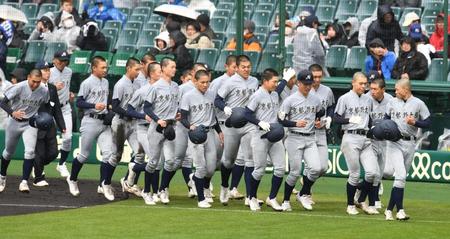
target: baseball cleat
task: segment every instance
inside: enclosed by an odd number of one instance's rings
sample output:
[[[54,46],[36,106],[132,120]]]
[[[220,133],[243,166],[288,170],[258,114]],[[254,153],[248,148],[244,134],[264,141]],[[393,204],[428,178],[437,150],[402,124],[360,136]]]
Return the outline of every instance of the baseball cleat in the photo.
[[[133,185],[134,183],[134,179],[135,181],[136,174],[133,170],[133,168],[135,164],[134,162],[130,162],[128,165],[128,174],[127,181],[128,185]]]
[[[153,201],[156,203],[160,202],[160,200],[159,195],[155,193],[156,194],[153,194],[152,198],[153,196]]]
[[[249,206],[250,204],[250,199],[247,197],[245,197],[244,204],[245,206]]]
[[[212,197],[210,189],[204,189],[204,194],[205,200],[209,203],[213,203],[214,201]]]
[[[261,209],[260,204],[259,206],[258,199],[254,197],[250,199],[249,202],[249,206],[251,211],[260,211]]]
[[[376,215],[380,214],[378,210],[374,207],[376,206],[368,206],[365,210],[363,209],[366,214],[371,215]]]
[[[355,206],[358,208],[362,209],[364,211],[368,210],[368,204],[367,206],[366,202],[360,202],[362,203],[357,202],[357,204],[355,201]]]
[[[79,196],[80,194],[80,192],[78,186],[77,181],[74,181],[70,180],[70,177],[67,177],[66,180],[69,186],[69,190],[72,195],[75,196]]]
[[[207,202],[206,198],[205,200],[198,202],[198,204],[197,204],[199,208],[211,208],[211,204]]]
[[[307,195],[302,195],[301,197],[298,193],[296,197],[297,199],[301,204],[305,210],[311,211],[313,209],[309,199]]]
[[[291,194],[295,194],[295,195],[299,193],[301,191],[299,191],[294,188]]]
[[[283,202],[281,206],[283,211],[289,212],[292,211],[292,208],[289,201],[283,201]]]
[[[130,188],[125,179],[126,178],[121,178],[120,181],[121,186],[122,190],[122,192],[130,192]]]
[[[409,215],[407,215],[403,209],[401,209],[397,212],[396,217],[397,220],[405,221],[409,219],[410,219]]]
[[[229,195],[230,193],[230,199],[235,199],[239,200],[244,199],[245,196],[238,191],[236,187],[235,187],[230,191]]]
[[[228,205],[229,199],[230,196],[228,187],[225,187],[221,186],[220,195],[220,199],[219,199],[222,204],[224,205]]]
[[[3,192],[6,186],[6,176],[4,176],[0,175],[0,192]]]
[[[358,212],[355,205],[348,205],[347,210],[346,209],[347,214],[352,215],[356,215],[360,213]]]
[[[383,205],[381,202],[382,201],[376,201],[375,204],[375,208],[378,209],[382,209]]]
[[[112,201],[114,201],[115,197],[114,198],[114,193],[111,185],[107,185],[102,182],[103,194],[107,200]]]
[[[283,211],[283,209],[276,200],[276,198],[272,199],[271,199],[268,197],[267,196],[266,202],[267,206],[272,208],[275,211]]]
[[[33,186],[38,187],[44,187],[49,186],[49,183],[45,180],[41,180],[41,181],[34,183],[33,182]]]
[[[141,193],[142,197],[143,198],[146,205],[156,205],[156,203],[153,199],[153,195],[150,193],[146,193],[142,191]]]
[[[195,197],[197,194],[195,189],[194,188],[196,187],[191,188],[193,187],[189,188],[188,195],[189,198],[195,198]]]
[[[103,188],[100,186],[98,186],[97,189],[97,193],[100,194],[104,194]]]
[[[385,219],[388,221],[392,221],[394,220],[393,215],[391,210],[385,210],[384,215],[385,215]]]
[[[163,204],[168,204],[170,202],[169,198],[169,194],[167,190],[167,189],[160,191],[160,199]]]
[[[64,163],[61,165],[57,164],[56,169],[60,174],[61,177],[66,177],[70,176],[70,174],[65,163]]]
[[[142,193],[141,195],[142,190],[139,186],[135,184],[136,185],[133,185],[130,189],[129,187],[130,191],[128,191],[138,197],[142,197]]]
[[[20,184],[19,185],[19,191],[23,193],[29,193],[30,191],[28,184],[29,183],[25,180],[22,180]]]

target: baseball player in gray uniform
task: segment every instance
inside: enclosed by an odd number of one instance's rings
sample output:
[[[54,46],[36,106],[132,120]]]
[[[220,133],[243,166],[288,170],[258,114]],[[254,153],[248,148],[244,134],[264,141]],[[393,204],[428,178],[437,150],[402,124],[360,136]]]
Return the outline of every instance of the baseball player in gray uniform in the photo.
[[[170,182],[178,169],[181,167],[183,177],[188,188],[188,197],[195,197],[196,192],[195,191],[194,182],[190,182],[190,176],[192,172],[192,165],[193,161],[192,156],[188,147],[188,129],[179,122],[177,122],[175,128],[176,137],[175,140],[175,154],[174,161],[169,160],[165,160],[164,165],[164,169],[162,173],[160,186],[162,189],[169,188]],[[182,84],[179,88],[179,94],[178,99],[182,99],[183,96],[188,92],[195,89],[195,77],[191,78],[193,79]],[[191,73],[195,75],[196,72],[200,70],[206,70],[203,64],[198,63],[193,66]]]
[[[174,162],[175,143],[173,140],[175,137],[168,139],[166,135],[167,131],[173,130],[173,126],[177,114],[178,104],[179,86],[171,80],[175,76],[176,68],[175,60],[166,58],[161,61],[162,75],[160,80],[153,84],[144,104],[144,112],[152,118],[148,131],[149,151],[149,162],[145,165],[140,165],[132,163],[129,164],[129,172],[128,181],[134,180],[135,174],[137,172],[145,170],[145,184],[142,196],[146,204],[150,205],[154,205],[153,197],[150,190],[152,179],[155,175],[155,170],[160,160],[161,153],[163,153],[165,161]],[[160,188],[160,200],[167,205],[170,201],[169,199],[168,188]],[[163,170],[168,170],[165,165]],[[162,128],[162,131],[156,131]]]
[[[0,107],[10,116],[7,120],[7,126],[5,129],[5,148],[1,156],[0,181],[0,193],[6,188],[6,181],[7,169],[11,159],[15,151],[21,136],[23,137],[24,147],[25,147],[22,180],[19,186],[19,191],[24,192],[29,192],[28,181],[34,162],[36,141],[38,129],[30,126],[29,119],[36,114],[40,106],[47,103],[49,99],[48,89],[41,85],[42,75],[40,70],[34,69],[29,74],[26,81],[18,83],[7,89],[0,103]]]
[[[401,79],[396,83],[395,88],[396,98],[389,101],[386,107],[386,118],[389,118],[397,124],[398,128],[402,135],[401,139],[395,142],[391,141],[387,141],[387,147],[386,156],[394,169],[394,175],[395,179],[391,193],[389,203],[385,212],[386,220],[393,220],[392,212],[395,205],[397,208],[397,212],[396,216],[397,220],[405,220],[409,219],[403,208],[403,200],[406,177],[413,161],[415,150],[415,140],[418,132],[418,128],[428,128],[431,124],[430,112],[424,102],[412,95],[411,90],[411,82],[407,79]]]
[[[136,79],[135,79],[133,84],[137,85],[138,87],[139,88],[145,85],[147,85],[148,81],[149,71],[148,73],[149,68],[149,64],[153,63],[157,62],[156,61],[155,57],[151,54],[150,53],[146,53],[141,59],[142,68]]]
[[[231,173],[231,182],[229,188],[229,194],[231,199],[242,199],[245,197],[237,189],[238,186],[244,172],[244,168],[245,164],[244,160],[244,156],[242,152],[242,147],[239,147],[239,149],[237,157]],[[236,72],[237,67],[236,62],[237,58],[235,55],[231,55],[226,58],[225,69],[225,73],[212,81],[208,91],[212,91],[216,96],[219,89],[223,83],[233,76]],[[227,117],[224,112],[216,108],[216,114],[220,126],[223,132],[224,130],[224,124]],[[220,139],[216,137],[218,148],[217,152],[218,154],[218,159],[221,159],[223,154],[223,144],[220,144]],[[248,138],[244,139],[244,138],[240,140],[243,142],[250,140]]]
[[[0,99],[1,101],[4,97],[4,93],[8,88],[12,86],[12,83],[8,81],[5,79],[0,79]],[[7,113],[3,111],[0,111],[0,129],[5,129],[7,121],[7,117],[8,117]]]
[[[367,84],[367,78],[361,71],[354,74],[352,81],[352,89],[338,99],[333,120],[337,123],[342,124],[342,129],[344,132],[341,145],[341,150],[344,155],[349,172],[349,176],[347,186],[347,212],[350,216],[358,214],[354,200],[356,190],[359,185],[360,175],[360,162],[365,172],[364,180],[361,186],[361,196],[368,195],[369,199],[369,207],[362,207],[367,214],[379,214],[375,207],[375,198],[376,190],[373,186],[374,182],[379,176],[380,172],[377,160],[371,145],[371,140],[365,136],[369,128],[370,119],[370,115],[372,111],[372,103],[371,98],[364,94]]]
[[[65,164],[71,150],[72,146],[72,111],[70,101],[74,94],[70,90],[70,86],[72,74],[72,70],[67,67],[70,59],[69,54],[65,51],[59,51],[54,54],[53,64],[55,65],[50,70],[50,76],[49,83],[53,84],[57,87],[59,100],[60,102],[64,120],[66,127],[66,131],[62,135],[62,144],[60,150],[60,158],[59,162],[56,167],[61,176],[65,178],[69,176],[70,174]]]
[[[309,71],[307,70],[301,72],[297,75],[298,87],[298,92],[291,95],[285,99],[280,108],[278,117],[283,126],[290,128],[285,143],[288,156],[290,171],[285,183],[284,199],[282,205],[283,211],[291,211],[290,196],[301,173],[302,159],[305,163],[305,173],[303,176],[303,186],[301,190],[297,195],[297,199],[306,210],[312,210],[312,206],[310,198],[311,192],[311,188],[315,182],[323,173],[324,168],[319,157],[319,153],[316,142],[315,133],[315,128],[320,126],[320,117],[324,114],[320,100],[318,97],[310,93],[313,81],[313,77]]]
[[[78,186],[78,175],[83,165],[87,160],[95,140],[100,148],[102,158],[102,162],[106,163],[110,160],[113,150],[112,136],[110,124],[108,122],[108,106],[107,108],[109,90],[108,87],[108,81],[104,78],[107,73],[107,64],[105,58],[98,56],[94,56],[91,61],[91,75],[81,83],[77,99],[77,107],[84,109],[84,117],[82,118],[80,130],[81,137],[80,148],[80,153],[74,159],[72,163],[71,175],[66,180],[69,186],[70,193],[74,196],[79,196],[80,192]],[[114,200],[114,195],[111,186],[104,183],[105,171],[101,168],[100,183],[105,197],[109,200]]]
[[[229,117],[232,113],[234,107],[246,107],[249,97],[258,89],[258,80],[250,75],[252,63],[248,57],[244,55],[237,56],[237,73],[223,83],[219,89],[215,101],[215,106],[224,112]],[[220,200],[222,204],[227,205],[229,200],[229,179],[241,142],[241,138],[250,134],[255,129],[251,124],[247,124],[241,128],[224,128],[224,149],[221,167],[221,183]],[[249,140],[248,140],[242,144],[242,149],[246,160],[245,164],[247,169],[245,171],[247,175],[251,175],[253,168],[253,160],[251,156],[251,149]],[[248,185],[245,187],[249,189]]]
[[[198,127],[203,127],[204,130],[207,130],[207,137],[205,142],[197,144],[191,141],[189,142],[195,162],[196,170],[193,177],[198,197],[198,207],[203,208],[210,208],[213,201],[210,189],[205,187],[209,184],[217,166],[217,158],[216,133],[214,128],[223,140],[223,134],[215,116],[214,98],[215,99],[214,93],[208,90],[210,79],[209,73],[205,70],[198,70],[195,75],[195,84],[196,88],[183,95],[183,97],[180,102],[181,122],[184,127],[194,130]]]
[[[129,58],[126,63],[126,74],[115,84],[112,99],[112,110],[115,114],[111,124],[113,148],[112,154],[108,162],[102,162],[102,167],[104,171],[105,178],[104,179],[104,185],[111,185],[111,180],[115,169],[117,165],[121,160],[123,152],[125,140],[127,140],[133,151],[133,157],[135,162],[140,163],[144,163],[144,152],[137,138],[136,127],[134,119],[128,115],[126,110],[128,106],[128,103],[136,90],[138,90],[138,87],[135,83],[135,79],[140,72],[142,66],[137,58]],[[99,187],[99,193],[102,193],[102,187]],[[114,200],[113,196],[110,200]]]
[[[254,124],[254,129],[251,140],[251,145],[253,152],[253,156],[255,167],[250,178],[250,197],[249,206],[252,211],[260,210],[260,206],[257,200],[257,192],[261,179],[265,173],[265,169],[268,163],[267,156],[269,156],[273,165],[273,171],[272,184],[270,194],[266,201],[267,205],[271,207],[276,211],[282,211],[280,204],[276,201],[276,197],[282,182],[286,167],[285,158],[285,149],[282,141],[272,143],[266,138],[261,137],[270,130],[271,123],[277,123],[277,114],[279,110],[279,96],[275,91],[278,81],[278,73],[272,69],[266,69],[262,75],[262,86],[251,96],[247,105],[247,110],[246,117],[248,121]]]
[[[153,84],[161,78],[161,68],[160,64],[156,62],[153,62],[147,65],[149,69],[147,70],[148,74],[148,79],[147,84],[141,86],[133,95],[132,99],[128,103],[127,114],[132,117],[136,119],[136,125],[137,139],[139,143],[143,149],[146,155],[150,155],[149,143],[147,135],[148,135],[148,128],[151,121],[150,116],[146,115],[143,110],[145,101],[151,90]],[[137,183],[138,179],[138,173],[133,181],[129,181],[128,173],[126,177],[121,179],[123,191],[127,191],[136,195],[140,197],[142,190],[138,187]],[[155,171],[155,176],[152,180],[152,189],[154,192],[158,192],[159,184],[159,174],[160,166],[158,166]],[[153,196],[154,202],[158,202],[159,198],[156,193]],[[134,162],[140,164],[146,163],[144,161],[142,162]]]
[[[382,79],[373,79],[370,84],[370,92],[366,93],[372,100],[372,107],[371,117],[372,121],[383,120],[386,110],[386,105],[393,97],[389,94],[385,92],[385,81]],[[382,206],[379,196],[380,193],[381,179],[383,176],[386,163],[386,155],[385,157],[386,149],[386,141],[382,140],[376,140],[372,139],[372,145],[375,155],[377,158],[380,171],[379,177],[375,179],[374,184],[375,189],[377,192],[375,195],[375,207],[380,210]],[[361,198],[357,200],[360,202],[364,202],[366,200]]]

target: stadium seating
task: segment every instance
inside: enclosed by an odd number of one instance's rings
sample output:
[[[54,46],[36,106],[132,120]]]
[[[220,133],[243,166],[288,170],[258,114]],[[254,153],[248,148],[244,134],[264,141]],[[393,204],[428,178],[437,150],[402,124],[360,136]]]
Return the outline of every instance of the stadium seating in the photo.
[[[83,74],[87,72],[88,72],[90,58],[92,53],[91,51],[74,51],[70,59],[69,68],[71,68],[73,72],[74,73],[78,73]]]
[[[49,3],[43,3],[40,7],[38,12],[37,14],[37,18],[39,18],[44,14],[48,12],[54,12],[58,10],[58,5]]]
[[[114,54],[112,52],[102,51],[96,51],[92,56],[92,57],[99,56],[103,57],[106,60],[107,64],[111,64],[110,63]]]
[[[45,50],[44,60],[48,62],[52,62],[55,53],[59,51],[62,51],[67,49],[67,46],[65,42],[46,42],[46,52]]]
[[[150,49],[154,46],[140,46],[137,51],[137,52],[134,57],[138,59],[141,59],[146,53],[150,51]]]
[[[326,67],[332,68],[336,68],[340,69],[344,68],[345,63],[347,56],[347,46],[336,45],[332,45],[328,50],[328,52],[326,56],[326,64],[325,62]]]
[[[134,53],[118,52],[113,57],[110,65],[109,74],[114,75],[120,76],[126,73],[126,63],[128,59],[129,58],[134,55]]]
[[[7,53],[6,62],[6,68],[8,72],[10,72],[14,70],[17,66],[21,56],[22,52],[23,51],[19,48],[9,48]]]
[[[30,41],[29,40],[27,49],[24,60],[25,63],[34,63],[42,59],[43,59],[46,48],[46,45],[44,41]]]
[[[112,20],[105,22],[105,23],[103,27],[103,29],[115,29],[119,31],[121,31],[122,27],[122,22],[117,20]]]
[[[199,54],[197,60],[197,62],[205,63],[210,64],[210,62],[216,62],[216,60],[218,56],[218,49],[210,48],[212,49],[200,49]]]
[[[225,70],[224,66],[226,62],[226,58],[230,55],[233,55],[234,53],[234,51],[226,50],[222,50],[224,51],[221,51],[217,61],[215,65],[214,70],[220,72],[224,72]]]
[[[365,47],[361,47],[355,46],[350,49],[350,52],[345,63],[345,68],[348,69],[353,69],[364,70],[365,64],[364,66],[365,59],[367,55],[367,50]]]
[[[24,12],[25,16],[29,19],[31,18],[35,18],[37,14],[38,10],[38,5],[34,3],[23,3],[20,9]]]
[[[139,31],[138,29],[126,29],[128,30],[123,30],[119,36],[116,45],[115,49],[116,48],[121,45],[131,45],[136,44],[138,39]]]
[[[443,67],[444,60],[442,59],[438,59],[434,58],[436,59],[432,59],[431,65],[429,67],[429,73],[427,78],[426,81],[436,81],[440,82],[447,81],[447,77],[448,73],[447,71],[446,73]]]

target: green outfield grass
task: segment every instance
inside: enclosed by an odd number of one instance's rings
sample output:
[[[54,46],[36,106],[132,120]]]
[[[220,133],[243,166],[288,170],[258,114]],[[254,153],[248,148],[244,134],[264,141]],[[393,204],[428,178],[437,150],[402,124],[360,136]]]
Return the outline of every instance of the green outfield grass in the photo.
[[[125,238],[297,238],[396,238],[448,238],[450,230],[450,185],[408,182],[405,195],[405,209],[412,219],[406,222],[387,222],[382,215],[376,216],[358,215],[349,217],[345,212],[345,179],[331,178],[321,178],[314,188],[314,199],[316,203],[313,212],[307,212],[301,209],[294,196],[290,197],[294,212],[286,213],[274,212],[264,205],[261,212],[253,213],[243,205],[243,201],[232,201],[229,206],[221,206],[217,197],[212,209],[197,209],[195,200],[187,198],[187,190],[179,171],[172,182],[170,190],[171,198],[170,205],[145,206],[143,200],[135,198],[100,206],[17,216],[0,217],[0,238]],[[98,165],[84,165],[80,178],[91,179],[98,179]],[[268,194],[270,182],[270,174],[263,178],[260,188],[259,198],[264,199]],[[12,161],[9,174],[20,174],[21,161]],[[214,184],[214,193],[218,196],[220,178],[218,172],[213,180]],[[120,165],[115,174],[116,181],[124,174],[126,168]],[[53,163],[46,171],[48,177],[57,176]],[[390,192],[392,181],[384,182],[386,192]],[[384,194],[382,201],[386,204],[389,193]],[[244,192],[243,180],[239,191]],[[283,187],[277,199],[281,200]],[[95,193],[81,190],[81,193]]]

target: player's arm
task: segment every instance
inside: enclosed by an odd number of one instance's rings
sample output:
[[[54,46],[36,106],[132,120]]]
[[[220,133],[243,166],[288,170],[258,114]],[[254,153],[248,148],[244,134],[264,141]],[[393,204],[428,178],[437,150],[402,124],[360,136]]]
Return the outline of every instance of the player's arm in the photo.
[[[344,118],[346,117],[339,115],[341,114],[335,113],[333,116],[333,121],[339,124],[347,124],[351,123],[349,122],[349,118]]]
[[[77,102],[76,104],[78,108],[87,109],[93,109],[95,108],[95,104],[87,102],[84,98],[83,96],[78,96],[77,98]]]
[[[190,129],[190,125],[191,126],[188,117],[189,119],[189,111],[181,109],[180,110],[181,117],[180,121],[184,127],[187,127],[185,128]]]
[[[422,101],[419,110],[419,117],[420,119],[415,120],[414,125],[415,126],[421,128],[429,128],[431,125],[431,116],[429,111],[425,104]]]
[[[432,120],[431,122],[431,117],[429,117],[423,120],[415,120],[414,126],[421,128],[429,128],[431,126]]]
[[[54,102],[54,117],[57,125],[60,130],[61,131],[65,131],[66,129],[65,123],[63,115],[61,108],[61,106],[58,95],[57,96],[57,91],[52,90],[54,91],[49,91],[50,97],[50,101]],[[54,89],[56,90],[56,86]]]
[[[279,96],[281,96],[281,94],[287,85],[290,80],[296,75],[295,70],[292,68],[288,68],[290,69],[285,69],[283,73],[283,78],[279,83],[275,91],[276,91]]]
[[[222,131],[219,123],[217,117],[215,117],[216,123],[214,126],[215,131],[219,134],[223,132]]]
[[[333,121],[339,124],[348,124],[350,123],[350,119],[349,118],[345,118],[344,116],[346,109],[344,102],[342,102],[346,99],[341,97],[338,101],[337,103],[333,117]]]
[[[146,114],[152,118],[155,122],[157,122],[161,119],[154,113],[153,109],[153,105],[149,101],[145,101],[144,106],[144,110],[145,114]]]
[[[7,96],[3,96],[5,97],[0,101],[0,108],[1,108],[10,115],[12,115],[14,111],[13,110],[9,105],[9,100]]]
[[[244,116],[246,120],[253,124],[258,125],[260,122],[261,121],[257,119],[255,115],[255,112],[250,109],[247,106],[245,109],[245,112]]]
[[[122,116],[126,116],[127,115],[127,111],[121,107],[120,106],[121,101],[118,99],[113,99],[112,102],[112,111]]]
[[[288,120],[288,116],[290,109],[290,102],[291,101],[287,100],[283,102],[281,106],[277,116],[278,122],[284,126],[285,127],[296,127],[297,123],[294,121]]]
[[[134,107],[130,104],[128,104],[126,114],[131,117],[138,119],[145,119],[145,115],[144,113],[140,113],[136,111]]]
[[[224,109],[226,106],[224,98],[220,97],[222,96],[217,95],[214,101],[214,105],[221,110],[224,111]]]

